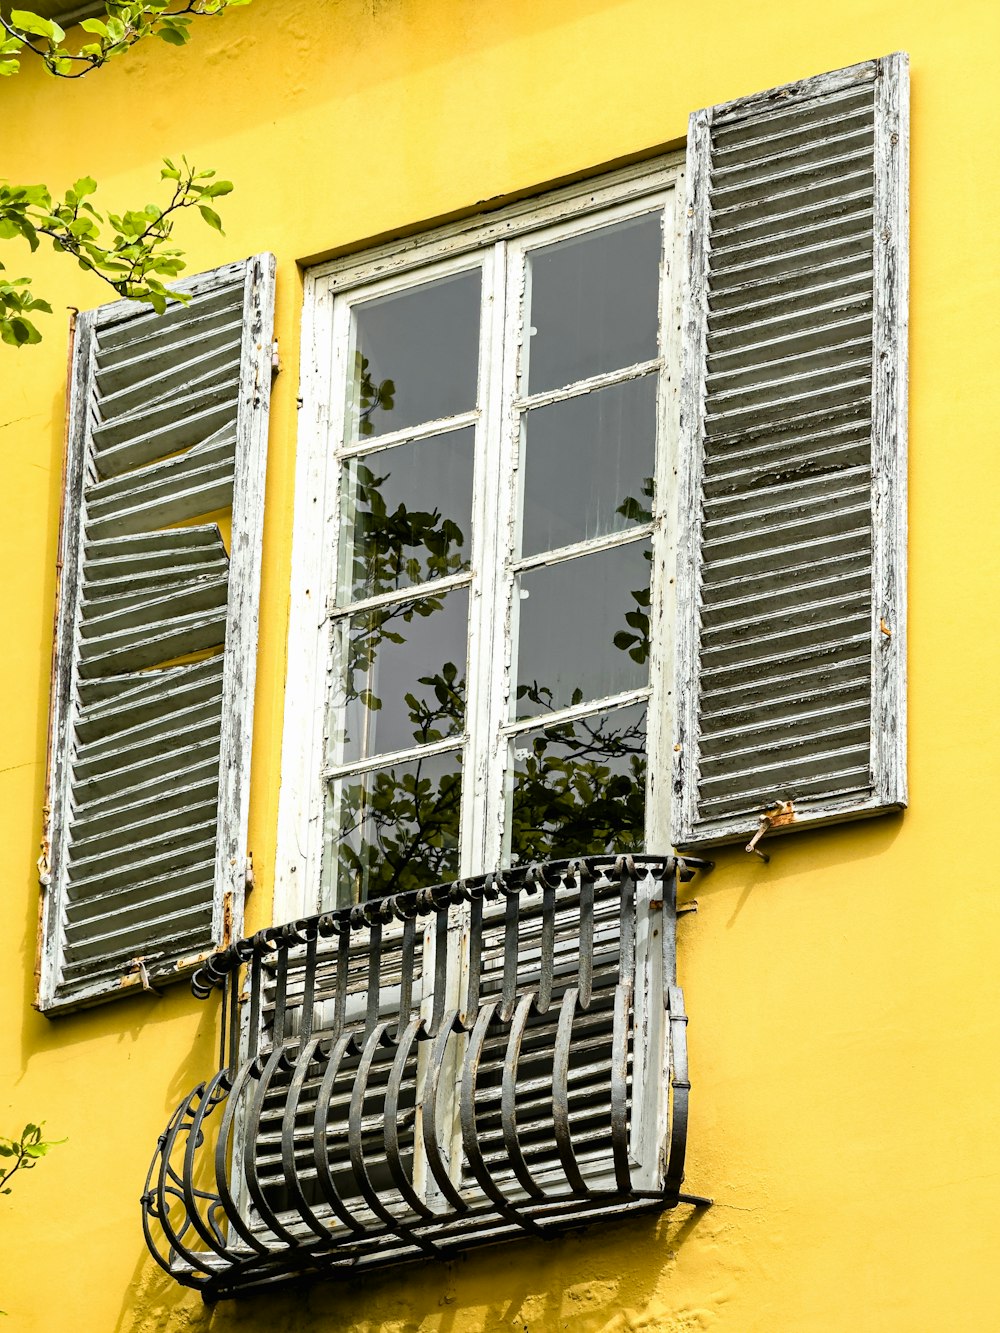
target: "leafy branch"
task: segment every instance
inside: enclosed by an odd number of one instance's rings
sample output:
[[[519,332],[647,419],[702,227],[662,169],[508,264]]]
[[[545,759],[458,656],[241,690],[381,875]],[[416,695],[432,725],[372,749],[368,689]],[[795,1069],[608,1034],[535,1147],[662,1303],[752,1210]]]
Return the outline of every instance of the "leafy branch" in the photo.
[[[10,1139],[0,1136],[0,1158],[13,1160],[13,1164],[8,1166],[0,1166],[0,1194],[8,1195],[11,1191],[9,1182],[19,1170],[30,1170],[37,1166],[39,1160],[47,1154],[51,1148],[67,1141],[66,1140],[46,1141],[41,1138],[41,1126],[28,1123],[24,1128],[19,1139]]]
[[[171,5],[170,0],[108,0],[105,19],[85,18],[78,26],[96,40],[84,43],[75,50],[65,45],[66,33],[56,22],[32,11],[14,10],[6,17],[0,14],[0,28],[6,35],[0,43],[0,76],[11,76],[19,72],[22,55],[37,57],[52,76],[69,79],[80,78],[94,71],[148,37],[155,36],[173,45],[184,45],[190,38],[189,28],[194,17],[216,17],[229,8],[247,4],[251,0],[190,0],[181,6]]]
[[[56,201],[44,185],[23,186],[0,184],[0,241],[22,237],[35,252],[42,236],[49,238],[55,251],[73,256],[81,268],[105,280],[119,296],[151,305],[160,314],[170,300],[185,301],[188,297],[169,292],[162,279],[176,277],[185,266],[182,252],[170,244],[176,214],[196,207],[205,222],[221,233],[221,218],[212,206],[214,200],[232,191],[232,182],[215,180],[213,171],[197,171],[182,158],[180,167],[166,158],[160,178],[173,183],[172,195],[165,206],[150,203],[140,210],[102,214],[89,202],[97,187],[93,177],[82,177]],[[0,339],[14,346],[37,343],[42,337],[28,315],[37,311],[52,312],[49,303],[30,294],[30,277],[0,280]]]
[[[98,187],[92,177],[83,176],[57,201],[45,185],[19,185],[0,182],[0,240],[25,239],[34,252],[42,235],[50,239],[56,251],[75,257],[80,267],[107,282],[119,296],[151,305],[160,314],[170,299],[184,301],[189,298],[168,293],[163,280],[176,277],[185,266],[181,252],[170,245],[174,221],[179,212],[196,208],[205,222],[221,233],[223,227],[212,201],[232,190],[231,182],[215,180],[213,171],[195,171],[183,158],[179,167],[166,158],[160,179],[173,181],[173,194],[165,206],[148,204],[142,209],[102,215],[88,199]],[[70,49],[64,31],[55,21],[25,9],[0,14],[0,77],[12,77],[21,71],[23,57],[35,57],[54,78],[77,79],[93,72],[151,35],[178,47],[188,42],[193,18],[217,17],[229,8],[247,4],[251,0],[187,0],[183,5],[164,0],[106,0],[104,18],[85,18],[78,26],[93,39]],[[32,294],[30,277],[5,278],[5,266],[0,263],[0,340],[17,347],[40,342],[41,335],[30,316],[51,311],[50,303]]]

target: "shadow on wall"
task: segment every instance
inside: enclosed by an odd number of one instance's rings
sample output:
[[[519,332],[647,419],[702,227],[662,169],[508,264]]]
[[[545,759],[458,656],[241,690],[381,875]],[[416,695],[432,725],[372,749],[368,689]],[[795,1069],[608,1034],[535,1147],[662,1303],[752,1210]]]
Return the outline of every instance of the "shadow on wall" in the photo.
[[[138,1265],[113,1333],[257,1333],[431,1333],[540,1333],[544,1330],[571,1330],[575,1333],[604,1333],[625,1328],[655,1328],[665,1333],[673,1326],[657,1287],[671,1276],[683,1247],[699,1228],[704,1230],[711,1214],[683,1205],[670,1214],[591,1228],[549,1242],[525,1241],[472,1252],[447,1263],[425,1262],[352,1280],[289,1286],[274,1293],[206,1306],[196,1294],[177,1285],[147,1256]]]

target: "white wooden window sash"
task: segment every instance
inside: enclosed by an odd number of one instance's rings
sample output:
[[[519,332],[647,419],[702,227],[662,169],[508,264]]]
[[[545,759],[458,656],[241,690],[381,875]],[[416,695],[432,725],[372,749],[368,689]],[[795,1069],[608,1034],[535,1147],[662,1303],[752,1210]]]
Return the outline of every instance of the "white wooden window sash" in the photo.
[[[264,254],[177,284],[193,301],[160,315],[122,301],[77,318],[62,520],[46,815],[40,874],[44,893],[37,1006],[50,1015],[179,978],[240,931],[247,866],[246,844],[268,401],[270,393],[274,258]],[[116,756],[133,777],[118,782],[131,797],[106,797],[97,776],[87,789],[87,765],[102,773]],[[222,507],[231,512],[229,554],[205,516]],[[194,875],[189,844],[201,828],[205,865]],[[209,555],[172,570],[189,539]],[[108,691],[106,706],[84,705],[81,680],[89,693]],[[198,668],[190,655],[210,647],[216,656]],[[190,784],[197,793],[187,813],[177,803]],[[122,731],[116,708],[142,720]],[[66,967],[69,944],[76,952],[73,968]],[[92,814],[107,799],[107,815]]]
[[[501,863],[504,850],[504,795],[510,743],[520,733],[657,696],[647,721],[647,846],[665,845],[668,832],[656,783],[668,741],[669,636],[657,636],[647,686],[537,717],[510,722],[507,707],[513,641],[509,628],[516,575],[594,551],[653,539],[653,619],[663,625],[672,584],[669,510],[673,504],[676,374],[677,286],[668,279],[676,266],[677,224],[673,209],[674,187],[680,175],[676,158],[657,165],[622,172],[598,184],[558,192],[540,204],[518,206],[501,217],[445,229],[416,247],[411,240],[375,253],[366,262],[342,261],[313,272],[307,280],[300,440],[289,659],[296,664],[296,687],[287,694],[277,882],[276,917],[328,908],[321,886],[323,782],[428,754],[464,749],[460,873],[467,875]],[[324,763],[323,748],[328,623],[368,609],[466,586],[471,592],[466,728],[461,735],[348,763]],[[533,247],[656,210],[663,212],[666,241],[661,297],[659,356],[555,391],[519,396],[524,258]],[[656,512],[652,523],[514,562],[520,428],[524,411],[653,372],[658,373]],[[343,460],[470,424],[476,431],[472,570],[338,607],[325,590],[335,587],[340,520],[337,475]],[[345,445],[345,385],[352,305],[479,266],[483,275],[480,333],[479,406],[473,411]]]

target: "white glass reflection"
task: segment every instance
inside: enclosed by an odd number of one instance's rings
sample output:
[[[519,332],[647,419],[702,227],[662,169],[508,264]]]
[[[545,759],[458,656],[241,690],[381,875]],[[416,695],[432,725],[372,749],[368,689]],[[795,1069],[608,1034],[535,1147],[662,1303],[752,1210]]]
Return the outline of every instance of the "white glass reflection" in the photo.
[[[521,467],[523,504],[521,553],[528,556],[651,521],[656,430],[656,375],[651,374],[530,411],[525,416]]]
[[[657,356],[659,270],[662,241],[661,214],[653,213],[533,250],[528,257],[529,308],[526,312],[527,392],[532,394],[555,388]]]
[[[481,275],[479,268],[357,305],[354,311],[350,378],[348,388],[347,436],[348,442],[381,435],[469,410],[476,406]]]
[[[515,717],[526,718],[645,686],[648,677],[650,577],[650,546],[644,542],[635,542],[522,573],[515,585],[515,597],[519,613],[516,665]]]

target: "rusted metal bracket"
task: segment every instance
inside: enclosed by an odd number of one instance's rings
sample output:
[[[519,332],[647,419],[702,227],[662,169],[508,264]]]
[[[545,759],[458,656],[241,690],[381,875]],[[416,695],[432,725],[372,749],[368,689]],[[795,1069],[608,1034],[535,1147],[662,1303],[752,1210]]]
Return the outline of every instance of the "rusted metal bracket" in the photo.
[[[774,807],[759,816],[759,827],[745,847],[745,851],[757,855],[765,863],[769,863],[770,858],[768,854],[760,850],[759,845],[765,834],[783,826],[796,822],[797,817],[792,800],[779,803]]]
[[[152,983],[146,966],[147,962],[153,962],[163,955],[158,954],[135,957],[132,962],[130,971],[138,973],[140,985],[143,991],[161,999],[164,993]]]

